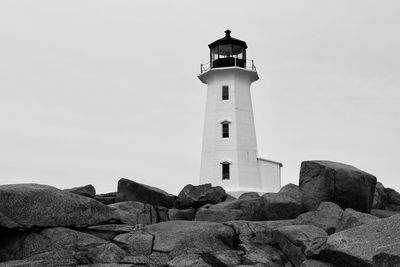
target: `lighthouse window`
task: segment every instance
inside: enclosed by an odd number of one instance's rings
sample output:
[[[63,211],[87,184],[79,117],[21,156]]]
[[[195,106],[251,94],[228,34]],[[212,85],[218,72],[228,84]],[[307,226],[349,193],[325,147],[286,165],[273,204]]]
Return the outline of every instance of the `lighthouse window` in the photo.
[[[229,98],[229,87],[227,86],[223,86],[222,89],[222,100],[228,100]]]
[[[223,180],[227,180],[230,179],[230,163],[226,162],[222,163],[222,178]]]
[[[229,123],[225,122],[223,123],[222,124],[222,138],[229,138]]]

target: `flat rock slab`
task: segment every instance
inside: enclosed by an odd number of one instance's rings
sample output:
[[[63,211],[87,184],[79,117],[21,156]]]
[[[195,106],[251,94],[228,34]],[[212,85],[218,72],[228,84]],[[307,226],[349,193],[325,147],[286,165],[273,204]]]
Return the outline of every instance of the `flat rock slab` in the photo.
[[[352,166],[341,163],[328,161],[304,161],[301,165],[299,185],[302,192],[302,201],[303,207],[307,210],[315,210],[321,202],[326,201],[335,203],[342,207],[342,209],[351,208],[358,211],[369,213],[372,207],[376,182],[376,177]]]
[[[157,188],[132,181],[128,179],[123,178],[118,181],[118,187],[116,199],[116,202],[133,201],[140,202],[157,206],[161,206],[169,208],[173,206],[176,196],[168,193],[158,188]]]
[[[298,267],[302,264],[302,262],[313,256],[318,255],[321,249],[323,249],[326,241],[328,237],[327,233],[322,229],[312,225],[292,225],[288,226],[283,226],[276,229],[273,233],[275,239],[283,253],[288,257],[292,264]]]
[[[170,221],[146,226],[145,231],[153,235],[154,239],[153,251],[155,251],[169,254],[172,258],[182,254],[193,253],[207,253],[220,250],[228,250],[233,248],[234,240],[234,230],[230,227],[219,223],[196,221]]]
[[[294,224],[303,225],[313,225],[318,227],[324,230],[329,234],[333,234],[335,232],[338,225],[342,217],[343,212],[342,208],[334,203],[330,202],[322,202],[315,211],[310,211],[302,214],[297,217]]]
[[[13,185],[4,185],[0,186],[0,226],[7,228],[22,228],[43,227],[66,226],[94,225],[110,221],[114,216],[114,210],[93,199],[70,193],[63,191],[51,186],[35,184],[15,184]]]
[[[322,260],[336,264],[340,266],[373,266],[373,257],[379,254],[384,253],[397,257],[400,257],[400,215],[396,215],[391,217],[383,219],[370,223],[348,229],[334,234],[329,237],[325,248],[318,257]]]

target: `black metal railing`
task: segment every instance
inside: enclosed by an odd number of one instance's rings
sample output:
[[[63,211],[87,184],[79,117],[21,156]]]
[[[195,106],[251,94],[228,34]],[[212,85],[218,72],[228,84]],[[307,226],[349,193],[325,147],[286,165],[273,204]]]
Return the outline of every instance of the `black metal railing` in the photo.
[[[254,71],[256,71],[256,67],[254,64],[254,60],[248,60],[250,59],[245,60],[241,60],[236,58],[224,58],[202,64],[200,69],[202,73],[207,71],[213,68],[230,67],[234,67],[234,66]],[[221,64],[219,61],[221,61],[222,60],[226,61]]]

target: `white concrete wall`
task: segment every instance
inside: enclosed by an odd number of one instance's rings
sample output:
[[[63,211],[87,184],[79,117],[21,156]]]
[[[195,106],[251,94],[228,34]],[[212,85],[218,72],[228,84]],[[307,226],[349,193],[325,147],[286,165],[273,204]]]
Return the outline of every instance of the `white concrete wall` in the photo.
[[[263,192],[277,192],[280,190],[281,186],[281,166],[283,166],[279,163],[262,159],[258,158],[260,159],[257,159],[261,177],[262,189]]]

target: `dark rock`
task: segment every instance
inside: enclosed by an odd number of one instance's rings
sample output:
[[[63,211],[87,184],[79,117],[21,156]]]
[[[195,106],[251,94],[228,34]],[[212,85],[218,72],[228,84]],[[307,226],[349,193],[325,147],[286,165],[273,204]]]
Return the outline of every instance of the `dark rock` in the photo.
[[[313,225],[318,227],[324,230],[329,234],[333,234],[336,230],[338,224],[343,214],[343,210],[339,206],[334,203],[330,202],[322,202],[317,209],[317,210],[304,213],[297,217],[294,224],[301,225]]]
[[[214,266],[207,263],[206,263],[203,259],[201,255],[193,253],[189,253],[191,254],[180,255],[169,261],[167,266],[174,267],[211,267]],[[214,265],[217,266],[219,265]]]
[[[348,229],[329,236],[325,247],[318,256],[319,259],[341,266],[373,266],[373,257],[381,253],[384,253],[392,255],[396,257],[400,256],[400,215],[394,215],[394,216]]]
[[[298,267],[308,258],[312,257],[319,254],[320,250],[323,248],[328,237],[327,233],[322,229],[312,225],[292,225],[290,226],[283,226],[278,228],[274,230],[273,234],[275,239],[283,253],[288,257],[292,264]]]
[[[116,203],[116,198],[117,192],[110,192],[112,193],[100,194],[96,194],[94,198],[98,201],[106,205],[107,205],[111,204]]]
[[[344,230],[350,228],[368,223],[373,223],[380,219],[375,216],[369,214],[358,212],[350,208],[349,208],[344,211],[340,220],[336,228],[336,232],[339,232]]]
[[[75,266],[79,264],[75,259],[71,259],[51,260],[47,259],[37,260],[25,259],[27,260],[17,260],[4,262],[0,262],[0,267],[42,267],[44,266],[49,267],[70,266]]]
[[[256,192],[247,192],[242,194],[241,194],[238,199],[247,199],[258,198],[261,196]]]
[[[158,207],[155,207],[157,214],[157,221],[160,222],[168,221],[169,219],[168,212],[169,214],[169,209],[161,206],[156,206]]]
[[[60,259],[77,259],[81,263],[117,263],[128,254],[114,244],[107,241],[88,234],[61,227],[55,228],[48,228],[38,232],[21,232],[17,234],[13,234],[1,240],[0,247],[0,261],[15,260],[25,259],[29,258],[33,260],[45,259],[57,257]],[[38,255],[43,255],[43,258],[38,258]],[[35,259],[31,258],[35,255]]]
[[[65,189],[64,191],[71,193],[77,194],[83,196],[91,198],[94,198],[96,194],[96,191],[93,185],[89,184],[89,185],[82,186],[80,187],[76,187],[69,189]]]
[[[288,265],[288,260],[286,256],[279,250],[267,244],[259,243],[252,244],[240,244],[238,248],[246,254],[243,257],[243,264],[250,265],[256,265],[258,264],[262,266],[275,267],[279,267]]]
[[[168,214],[170,220],[193,220],[193,219],[195,215],[195,210],[194,208],[191,208],[187,209],[181,209],[183,210],[175,209],[169,209]]]
[[[385,208],[385,209],[395,211],[400,211],[400,193],[391,188],[386,188],[385,190],[385,194],[387,198],[387,202]]]
[[[236,209],[204,209],[202,208],[197,211],[195,218],[196,221],[200,221],[221,222],[225,222],[235,220],[239,220],[243,218],[243,214],[242,210]]]
[[[203,208],[196,215],[196,220],[205,219],[209,219],[213,215],[217,216],[222,220],[231,218],[234,220],[238,220],[236,219],[255,221],[267,220],[266,212],[264,212],[264,202],[259,198],[252,199],[245,199],[235,200],[227,202],[226,201],[212,206],[209,208],[207,213]],[[225,212],[220,210],[237,210],[235,211]],[[242,213],[241,217],[238,216]]]
[[[372,209],[371,211],[371,215],[375,216],[379,218],[385,218],[390,217],[397,214],[400,214],[400,211],[394,211],[378,209]]]
[[[154,251],[150,256],[151,263],[153,263],[149,265],[152,266],[165,266],[170,259],[169,255],[165,253],[159,252]]]
[[[379,253],[373,257],[373,266],[380,267],[399,267],[400,265],[400,257],[399,255],[395,255],[384,253]]]
[[[302,192],[300,190],[299,186],[298,186],[294,184],[290,183],[288,184],[287,184],[280,189],[279,193],[287,195],[291,197],[297,201],[297,202],[301,203],[302,196]]]
[[[227,250],[223,251],[218,251],[207,254],[203,254],[202,257],[208,263],[215,263],[215,264],[211,266],[237,266],[241,264],[241,258],[243,254],[241,251],[230,250]]]
[[[153,250],[167,254],[173,258],[182,254],[195,253],[207,253],[222,250],[228,250],[233,248],[235,238],[233,229],[230,227],[219,223],[194,221],[170,221],[146,226],[146,232],[152,234],[154,237],[154,241]]]
[[[115,210],[116,214],[115,219],[116,219],[126,224],[134,225],[139,224],[152,224],[157,222],[157,213],[155,209],[152,205],[138,202],[131,201],[121,202],[108,205]]]
[[[182,190],[178,195],[178,197],[175,202],[175,207],[179,209],[186,209],[191,207],[198,208],[208,203],[216,204],[225,200],[227,196],[225,191],[221,186],[212,187],[211,184],[205,184],[197,186],[194,186],[190,184],[185,186]]]
[[[383,184],[377,181],[374,194],[374,198],[373,202],[372,209],[384,209],[387,203],[387,198]]]
[[[143,255],[138,255],[134,256],[131,255],[127,256],[121,260],[121,263],[127,263],[134,264],[134,266],[156,266],[152,264],[154,263],[153,262],[150,258],[150,257]],[[130,266],[132,266],[131,264]]]
[[[223,201],[230,201],[238,199],[237,198],[227,193],[226,195],[226,199]]]
[[[336,267],[336,265],[317,260],[310,259],[305,261],[299,266],[302,267]]]
[[[87,227],[88,228],[79,229],[79,231],[110,241],[116,236],[123,233],[128,233],[134,230],[136,228],[132,225],[120,224],[108,224],[104,225],[100,225]]]
[[[126,233],[118,235],[112,240],[121,247],[123,247],[129,254],[134,255],[149,255],[152,253],[153,241],[153,237],[151,234],[139,232],[140,231],[135,231],[137,232]]]
[[[376,180],[374,176],[358,169],[352,166],[340,163],[328,161],[306,161],[301,163],[300,179],[299,183],[302,194],[302,201],[303,207],[307,210],[315,210],[322,201],[329,201],[337,204],[344,209],[349,208],[362,212],[370,212],[373,202]]]
[[[157,206],[161,206],[171,208],[176,198],[176,196],[170,194],[160,189],[146,185],[135,182],[127,179],[121,178],[118,183],[118,188],[116,201],[118,202],[129,201],[133,201],[140,202]]]
[[[234,221],[226,222],[225,225],[231,226],[234,230],[241,244],[259,244],[276,245],[275,241],[273,237],[273,230],[278,228],[282,226],[293,225],[294,220],[278,220],[274,221]]]
[[[279,193],[265,193],[261,198],[263,202],[263,212],[265,216],[265,220],[279,220],[294,219],[302,213],[302,208],[301,204],[289,196]]]
[[[0,227],[11,228],[24,228],[41,227],[64,226],[94,225],[110,221],[114,216],[114,211],[110,208],[92,199],[75,194],[71,194],[50,186],[34,184],[17,184],[13,185],[4,185],[0,186]]]

